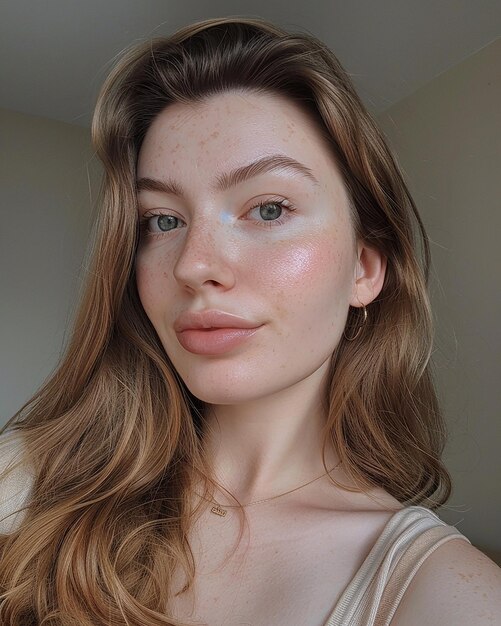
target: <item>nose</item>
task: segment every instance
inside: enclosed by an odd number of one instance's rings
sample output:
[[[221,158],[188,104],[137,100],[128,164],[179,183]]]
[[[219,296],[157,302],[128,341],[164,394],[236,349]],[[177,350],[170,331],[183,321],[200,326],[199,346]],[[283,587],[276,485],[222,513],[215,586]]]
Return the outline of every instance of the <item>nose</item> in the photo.
[[[210,225],[202,220],[198,221],[195,219],[186,229],[186,234],[173,270],[174,276],[182,287],[194,291],[198,291],[208,286],[219,287],[225,290],[232,288],[235,282],[234,270],[230,259],[227,255],[228,245],[228,238],[224,226],[217,227],[211,220]]]

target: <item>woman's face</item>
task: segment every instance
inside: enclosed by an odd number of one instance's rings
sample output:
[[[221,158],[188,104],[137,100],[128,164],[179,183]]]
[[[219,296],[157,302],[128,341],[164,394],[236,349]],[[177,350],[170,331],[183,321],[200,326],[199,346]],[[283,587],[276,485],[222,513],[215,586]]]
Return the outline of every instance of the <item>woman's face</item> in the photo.
[[[317,128],[305,112],[281,96],[236,90],[214,95],[197,104],[175,104],[166,108],[151,124],[140,151],[137,168],[139,208],[143,228],[136,261],[137,284],[141,302],[175,368],[193,395],[211,404],[231,404],[251,400],[281,391],[328,367],[329,360],[340,339],[350,304],[357,305],[354,287],[357,247],[350,218],[348,199],[338,168]],[[176,333],[175,323],[180,313],[219,310],[244,318],[256,331],[203,330]],[[245,167],[236,178],[229,173]]]

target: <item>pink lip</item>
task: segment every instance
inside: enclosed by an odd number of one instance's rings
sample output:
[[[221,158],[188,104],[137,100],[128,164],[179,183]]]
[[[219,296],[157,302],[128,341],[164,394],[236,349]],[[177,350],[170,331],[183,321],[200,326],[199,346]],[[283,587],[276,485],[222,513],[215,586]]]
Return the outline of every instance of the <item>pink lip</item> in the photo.
[[[215,355],[224,353],[236,347],[256,333],[262,324],[244,318],[233,314],[218,310],[210,309],[201,311],[185,311],[175,320],[174,327],[179,343],[188,351],[196,354]]]
[[[234,328],[246,329],[257,328],[260,324],[233,314],[217,310],[206,310],[202,311],[185,311],[174,321],[174,330],[178,333],[182,332],[188,329],[206,329],[219,328],[236,329]]]
[[[188,351],[192,353],[206,355],[217,355],[222,354],[238,346],[257,332],[260,327],[248,328],[235,328],[187,329],[177,333],[178,340],[183,347]]]

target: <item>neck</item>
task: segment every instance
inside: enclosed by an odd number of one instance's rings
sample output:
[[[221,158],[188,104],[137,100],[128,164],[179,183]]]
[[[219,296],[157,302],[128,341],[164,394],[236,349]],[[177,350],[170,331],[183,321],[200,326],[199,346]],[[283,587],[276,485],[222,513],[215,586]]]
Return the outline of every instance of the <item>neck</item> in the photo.
[[[212,405],[208,408],[204,421],[204,436],[205,448],[217,482],[229,491],[243,503],[271,497],[310,481],[325,473],[322,457],[323,434],[326,421],[326,411],[320,400],[318,385],[314,385],[310,377],[293,386],[267,397],[230,405]],[[330,447],[326,447],[325,462],[329,470],[338,463],[337,454]],[[223,491],[217,493],[226,503],[230,501]]]

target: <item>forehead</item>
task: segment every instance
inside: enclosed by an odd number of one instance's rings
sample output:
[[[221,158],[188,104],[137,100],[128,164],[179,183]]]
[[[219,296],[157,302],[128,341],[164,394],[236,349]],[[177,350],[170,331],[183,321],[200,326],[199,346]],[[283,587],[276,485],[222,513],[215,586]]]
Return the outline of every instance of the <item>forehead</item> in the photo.
[[[138,177],[147,176],[163,177],[167,170],[170,176],[182,177],[183,171],[197,169],[197,177],[203,179],[205,175],[243,165],[266,155],[279,152],[300,161],[313,170],[317,178],[324,179],[339,176],[334,158],[325,138],[310,114],[286,97],[277,94],[263,93],[243,89],[229,91],[209,96],[199,103],[174,103],[165,108],[154,120],[147,132],[140,151],[138,163]]]

